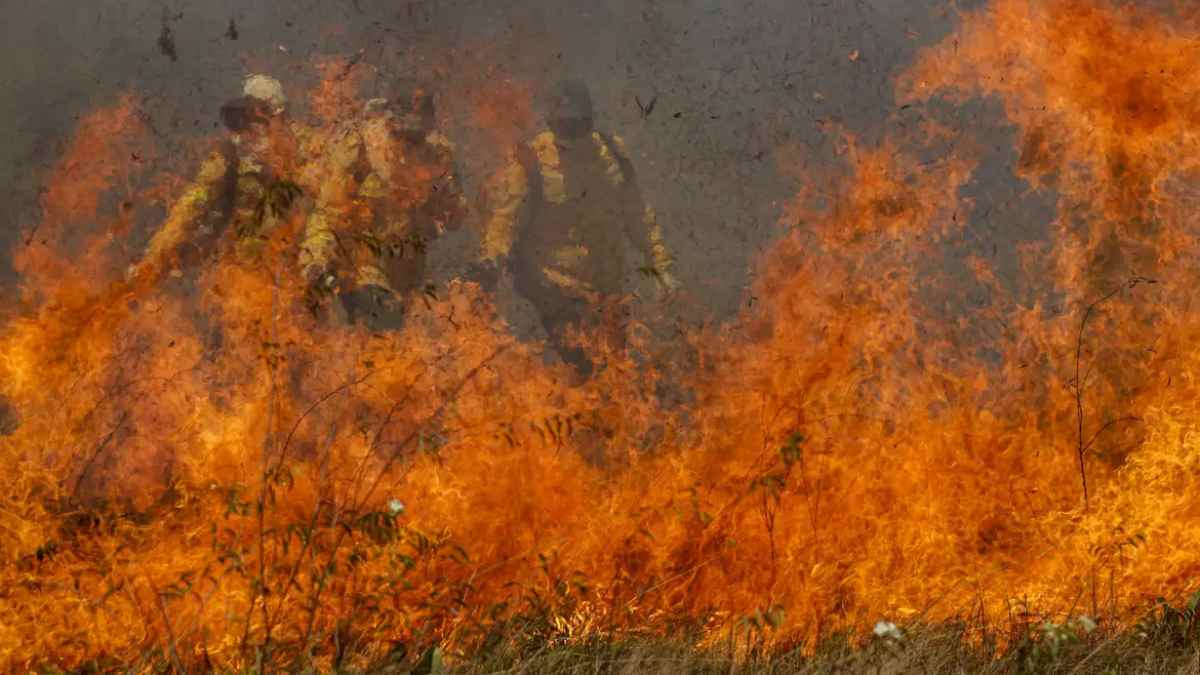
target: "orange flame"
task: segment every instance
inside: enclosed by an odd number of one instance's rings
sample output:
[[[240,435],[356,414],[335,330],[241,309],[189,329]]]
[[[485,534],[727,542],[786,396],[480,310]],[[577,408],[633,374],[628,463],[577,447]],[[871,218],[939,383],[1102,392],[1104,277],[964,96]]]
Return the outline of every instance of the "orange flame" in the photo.
[[[304,311],[295,249],[303,205],[286,217],[254,265],[223,248],[182,293],[178,284],[97,286],[67,262],[70,228],[97,222],[87,250],[102,251],[111,214],[104,197],[132,173],[125,157],[140,125],[128,102],[85,119],[50,184],[38,246],[19,253],[32,305],[0,330],[0,391],[19,413],[19,426],[0,440],[0,459],[10,478],[0,496],[0,605],[11,620],[0,624],[0,662],[26,668],[46,658],[66,668],[104,654],[129,663],[152,651],[181,663],[240,668],[268,643],[280,659],[312,654],[323,668],[344,657],[338,645],[360,644],[352,659],[371,660],[399,640],[469,647],[541,615],[543,637],[576,637],[602,631],[659,632],[690,619],[716,637],[743,617],[769,617],[780,638],[807,641],[884,617],[997,621],[1086,610],[1118,623],[1132,619],[1155,596],[1186,592],[1200,565],[1189,547],[1200,535],[1197,351],[1200,318],[1187,300],[1197,266],[1190,184],[1196,173],[1195,25],[1098,2],[996,0],[923,56],[899,81],[900,101],[997,96],[1020,131],[1018,173],[1036,189],[1057,189],[1059,212],[1049,246],[1026,245],[1026,274],[1040,296],[1022,305],[982,259],[968,259],[967,273],[994,297],[977,318],[946,316],[942,248],[972,209],[959,190],[972,179],[973,151],[944,149],[947,131],[929,123],[918,136],[865,147],[849,133],[836,138],[843,159],[828,193],[802,188],[783,214],[792,228],[760,262],[748,309],[727,326],[689,333],[671,362],[647,360],[659,348],[637,324],[621,350],[599,340],[591,347],[604,366],[582,384],[541,360],[538,346],[516,340],[475,285],[461,282],[415,309],[405,329],[382,335],[318,320]],[[361,100],[327,80],[316,96],[324,120],[303,143],[279,150],[279,164],[311,190],[330,178],[309,165],[326,132],[361,111]],[[491,112],[504,95],[483,93],[474,120],[511,142],[510,118]],[[431,176],[414,169],[407,194],[419,195]],[[999,326],[984,345],[972,327],[977,320]],[[1060,316],[1048,310],[1061,293],[1074,307]],[[943,154],[921,162],[911,143]],[[85,269],[104,269],[98,253]]]

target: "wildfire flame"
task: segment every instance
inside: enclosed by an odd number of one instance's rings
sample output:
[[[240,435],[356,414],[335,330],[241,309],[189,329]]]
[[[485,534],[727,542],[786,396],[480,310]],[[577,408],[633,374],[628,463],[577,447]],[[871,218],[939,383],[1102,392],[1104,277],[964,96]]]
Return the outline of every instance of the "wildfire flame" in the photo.
[[[603,367],[582,384],[514,336],[476,285],[460,281],[416,308],[402,331],[381,334],[321,321],[305,311],[295,254],[304,206],[290,210],[253,266],[223,248],[201,267],[150,283],[126,278],[131,228],[162,217],[183,181],[145,173],[156,151],[132,96],[86,117],[47,181],[41,220],[14,254],[23,279],[20,305],[0,328],[0,390],[18,421],[0,440],[0,610],[0,663],[23,668],[48,659],[65,668],[106,656],[131,664],[154,650],[177,663],[239,668],[266,644],[283,656],[339,661],[346,646],[377,656],[399,641],[467,648],[543,612],[546,636],[665,631],[691,619],[716,639],[745,616],[764,618],[779,639],[811,642],[839,629],[866,630],[881,618],[1005,622],[1085,610],[1118,624],[1133,619],[1154,597],[1188,592],[1200,566],[1191,547],[1200,536],[1200,351],[1200,312],[1195,311],[1200,52],[1198,17],[1167,16],[1093,0],[994,0],[920,57],[896,82],[899,103],[995,98],[1018,131],[1016,175],[1058,199],[1048,244],[1027,249],[1028,298],[1013,292],[981,258],[967,261],[971,278],[993,297],[968,320],[936,300],[962,281],[939,271],[946,240],[969,224],[973,204],[961,194],[980,159],[968,143],[946,148],[948,130],[930,122],[915,135],[866,146],[846,132],[830,135],[843,162],[833,175],[807,175],[783,215],[790,228],[758,263],[751,304],[727,326],[689,332],[668,359],[644,326],[632,325],[626,346],[590,345]],[[335,60],[311,99],[326,127],[361,106]],[[526,123],[498,114],[530,93],[481,94],[474,120],[502,144]],[[320,149],[280,146],[276,151],[312,195],[324,174],[302,165]]]

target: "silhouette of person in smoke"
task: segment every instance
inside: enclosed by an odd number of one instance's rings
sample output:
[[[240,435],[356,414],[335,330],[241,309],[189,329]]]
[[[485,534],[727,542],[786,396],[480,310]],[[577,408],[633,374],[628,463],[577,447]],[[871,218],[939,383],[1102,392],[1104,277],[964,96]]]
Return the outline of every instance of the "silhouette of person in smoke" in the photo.
[[[391,82],[389,95],[368,101],[361,116],[336,129],[326,152],[328,169],[307,222],[300,253],[300,264],[314,304],[335,291],[351,320],[364,322],[375,330],[399,328],[414,294],[425,292],[428,244],[448,230],[459,227],[466,205],[460,188],[451,144],[437,129],[436,110],[431,92],[418,81],[399,80]]]
[[[298,138],[307,135],[307,129],[286,117],[286,99],[281,84],[272,77],[256,74],[245,78],[242,96],[227,103],[220,109],[220,118],[229,135],[203,162],[196,176],[172,206],[163,225],[153,234],[143,255],[127,272],[132,282],[154,282],[166,273],[195,265],[212,253],[218,240],[231,225],[236,233],[238,254],[252,258],[262,241],[299,193],[299,188],[285,179],[275,161],[282,144],[296,143]]]
[[[645,254],[645,269],[665,291],[677,286],[670,272],[671,263],[653,210],[644,204],[624,140],[594,129],[592,101],[587,85],[579,80],[558,82],[551,90],[545,129],[526,144],[514,149],[504,170],[496,176],[487,190],[488,210],[482,230],[482,263],[469,273],[490,286],[499,274],[511,273],[515,290],[534,305],[551,344],[565,360],[586,375],[593,367],[584,351],[567,343],[567,328],[595,319],[595,307],[621,294],[627,269],[625,248],[630,242]],[[622,329],[609,324],[603,335],[614,347],[623,344]]]

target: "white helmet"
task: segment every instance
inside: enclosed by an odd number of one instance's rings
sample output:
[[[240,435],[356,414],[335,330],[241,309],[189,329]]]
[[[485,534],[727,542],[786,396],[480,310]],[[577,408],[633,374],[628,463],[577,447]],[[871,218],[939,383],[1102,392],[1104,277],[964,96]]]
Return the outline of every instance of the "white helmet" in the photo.
[[[279,81],[267,75],[259,74],[252,74],[245,79],[243,90],[244,95],[272,104],[274,114],[282,112],[286,104],[286,97]]]

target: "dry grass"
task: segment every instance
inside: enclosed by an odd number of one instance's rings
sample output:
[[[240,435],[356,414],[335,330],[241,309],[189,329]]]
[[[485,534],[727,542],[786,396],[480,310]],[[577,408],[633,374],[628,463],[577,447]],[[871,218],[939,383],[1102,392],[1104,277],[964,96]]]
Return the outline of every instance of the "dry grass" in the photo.
[[[861,673],[885,674],[1050,673],[1106,674],[1111,673],[1200,673],[1200,655],[1195,644],[1149,638],[1129,633],[1101,639],[1081,641],[1052,654],[1038,648],[1038,643],[1027,642],[1001,655],[967,645],[953,628],[929,628],[900,643],[879,641],[856,647],[845,640],[833,640],[823,645],[814,655],[806,656],[794,651],[738,661],[732,660],[725,654],[693,649],[681,644],[665,642],[621,642],[572,647],[550,648],[523,656],[509,655],[478,659],[446,671],[474,675],[507,673],[516,674],[678,674],[745,675]],[[386,672],[412,672],[401,667]]]
[[[959,629],[945,626],[917,630],[903,640],[876,640],[857,647],[844,638],[828,640],[811,656],[793,650],[736,660],[719,651],[697,649],[683,643],[660,641],[601,642],[584,645],[549,647],[524,654],[510,653],[483,655],[445,670],[465,675],[506,674],[573,674],[662,674],[745,675],[863,673],[879,675],[916,673],[929,674],[1003,673],[1124,674],[1200,673],[1200,653],[1195,642],[1167,632],[1149,635],[1135,630],[1113,636],[1078,640],[1052,651],[1043,639],[1030,639],[1003,653],[968,645]],[[376,671],[396,673],[430,671],[399,664]]]
[[[1072,674],[1129,674],[1200,673],[1200,654],[1197,643],[1160,624],[1146,633],[1147,625],[1109,637],[1090,636],[1051,648],[1044,636],[1025,640],[1003,653],[968,644],[961,629],[951,626],[929,627],[913,631],[902,640],[878,639],[856,646],[843,637],[826,641],[810,656],[792,650],[734,660],[723,650],[699,649],[685,643],[660,640],[608,641],[540,648],[524,652],[508,651],[481,654],[456,664],[442,666],[427,653],[416,661],[381,664],[367,673],[456,673],[464,675],[584,675],[601,674],[676,675],[686,673],[710,675],[745,675],[867,673],[874,675],[896,675],[914,673],[941,675],[976,673],[999,674],[1051,673]]]
[[[395,643],[390,653],[349,653],[345,661],[360,664],[355,667],[336,667],[327,660],[270,664],[272,659],[258,660],[260,665],[235,672],[247,675],[272,672],[351,675],[755,675],[907,674],[940,675],[965,674],[1014,675],[1057,674],[1067,675],[1200,674],[1200,593],[1177,607],[1162,601],[1140,623],[1112,633],[1083,616],[1061,624],[1011,625],[999,633],[982,631],[963,622],[895,627],[861,639],[848,634],[835,634],[811,649],[768,645],[781,643],[764,631],[746,631],[729,643],[701,646],[694,631],[671,638],[622,636],[565,638],[528,614],[467,652],[447,653],[436,645]],[[94,660],[68,672],[46,665],[34,671],[47,674],[229,672],[160,651],[146,654],[136,663]]]

